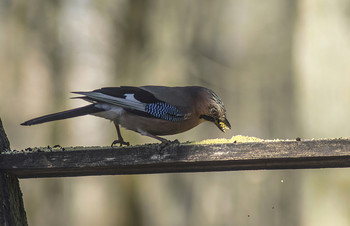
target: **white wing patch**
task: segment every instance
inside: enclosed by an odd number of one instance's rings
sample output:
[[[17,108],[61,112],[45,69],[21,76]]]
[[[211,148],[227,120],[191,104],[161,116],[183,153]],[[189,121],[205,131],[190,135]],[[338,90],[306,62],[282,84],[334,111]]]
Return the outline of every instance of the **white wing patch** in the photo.
[[[145,108],[146,104],[139,101],[134,98],[134,94],[125,94],[125,98],[120,98],[104,94],[97,92],[79,92],[79,93],[87,96],[96,101],[100,101],[102,102],[111,104],[119,107],[132,109],[141,111],[145,112]]]
[[[124,94],[126,100],[135,101],[133,102],[142,103],[136,99],[135,100],[134,94]]]

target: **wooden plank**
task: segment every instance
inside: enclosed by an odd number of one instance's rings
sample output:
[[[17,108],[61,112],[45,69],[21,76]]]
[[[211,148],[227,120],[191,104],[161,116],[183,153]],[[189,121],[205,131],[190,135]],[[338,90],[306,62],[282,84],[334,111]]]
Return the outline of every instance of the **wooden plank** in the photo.
[[[27,225],[26,213],[24,208],[21,190],[20,191],[19,182],[17,176],[8,173],[3,171],[2,167],[0,167],[0,225]],[[3,152],[10,149],[10,144],[3,128],[1,118],[0,120],[0,155],[1,157]],[[0,165],[3,163],[0,161]]]
[[[280,169],[322,168],[333,167],[350,167],[350,139],[327,139],[325,140],[290,141],[233,143],[206,145],[172,145],[161,149],[158,144],[118,148],[102,147],[52,148],[29,149],[24,152],[0,154],[0,169],[21,178],[54,177],[84,176],[93,175],[140,174],[180,172],[195,172],[241,170]]]

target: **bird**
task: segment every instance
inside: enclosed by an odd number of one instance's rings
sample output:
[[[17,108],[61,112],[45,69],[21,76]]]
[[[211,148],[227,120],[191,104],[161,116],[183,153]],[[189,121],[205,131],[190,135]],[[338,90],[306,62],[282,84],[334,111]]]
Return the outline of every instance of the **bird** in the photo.
[[[207,88],[199,86],[184,86],[180,87],[158,86],[149,86],[136,87],[132,86],[106,87],[87,92],[71,92],[80,96],[72,97],[72,99],[81,99],[90,103],[89,105],[51,114],[46,115],[23,122],[21,125],[28,126],[52,121],[65,119],[87,115],[91,115],[111,120],[114,124],[117,132],[118,138],[112,142],[112,146],[117,144],[130,146],[130,143],[125,141],[121,135],[120,126],[127,129],[158,140],[163,144],[171,143],[172,142],[159,136],[178,134],[189,130],[206,121],[213,122],[223,133],[227,129],[231,129],[231,126],[226,116],[226,110],[222,100],[211,90]]]

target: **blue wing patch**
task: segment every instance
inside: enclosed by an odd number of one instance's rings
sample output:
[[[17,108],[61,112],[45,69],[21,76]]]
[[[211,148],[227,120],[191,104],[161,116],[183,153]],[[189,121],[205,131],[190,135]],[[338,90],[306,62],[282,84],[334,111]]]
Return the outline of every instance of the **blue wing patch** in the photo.
[[[185,115],[178,110],[175,106],[168,104],[164,102],[157,102],[155,103],[150,103],[146,105],[145,110],[147,113],[157,118],[158,118],[170,121],[180,121],[185,119]]]

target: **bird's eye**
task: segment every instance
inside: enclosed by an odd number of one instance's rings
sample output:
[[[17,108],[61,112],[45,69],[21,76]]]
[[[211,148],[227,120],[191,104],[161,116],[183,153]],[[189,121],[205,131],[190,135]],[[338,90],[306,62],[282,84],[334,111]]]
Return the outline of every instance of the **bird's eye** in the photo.
[[[211,108],[210,111],[211,115],[217,115],[218,113],[217,109],[213,108]]]

